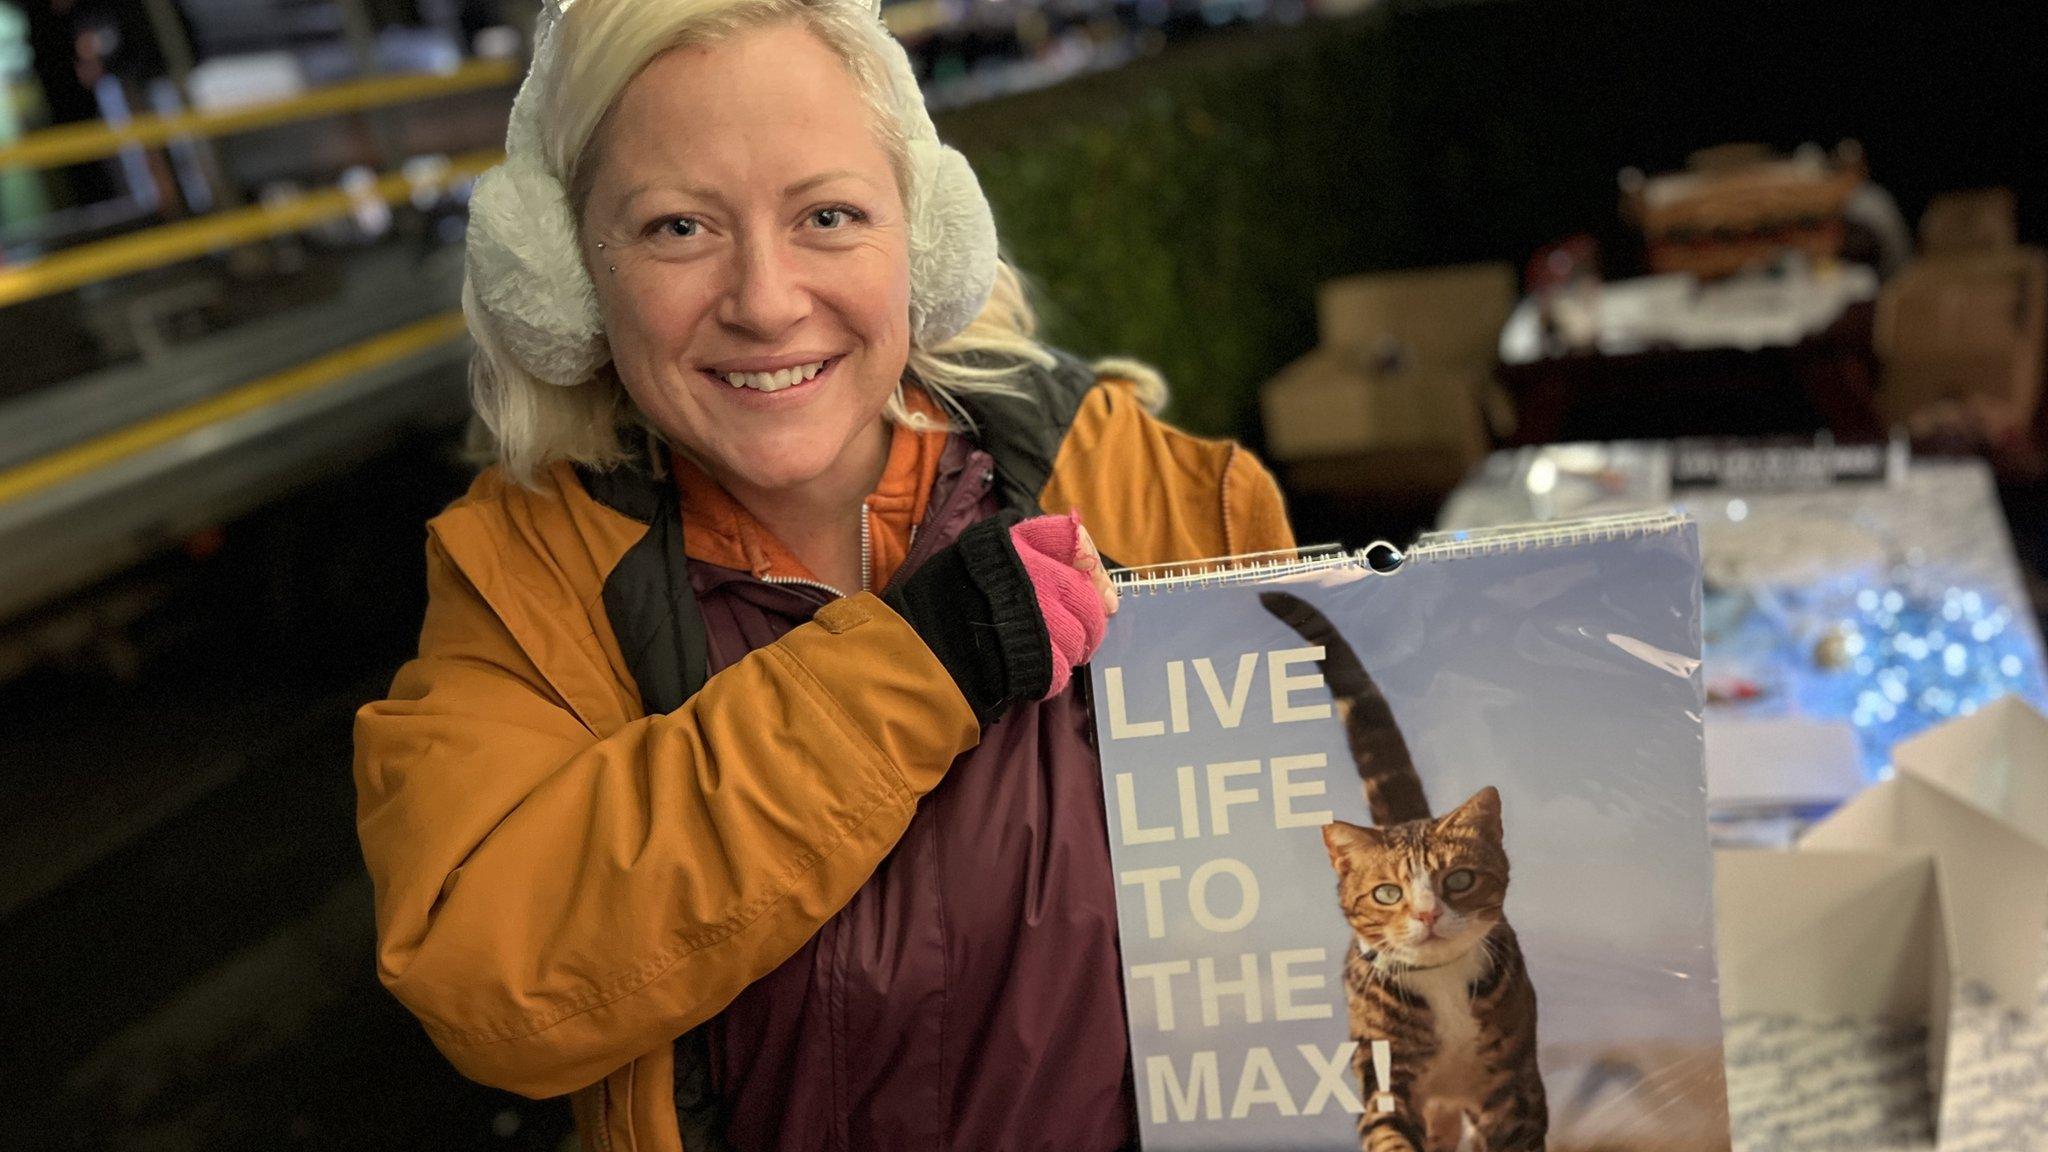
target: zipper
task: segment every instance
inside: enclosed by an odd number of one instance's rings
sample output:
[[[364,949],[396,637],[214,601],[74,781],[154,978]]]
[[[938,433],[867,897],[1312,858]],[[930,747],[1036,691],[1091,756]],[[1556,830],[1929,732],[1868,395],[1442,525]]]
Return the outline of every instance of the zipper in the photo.
[[[776,576],[771,575],[756,578],[765,583],[781,586],[809,588],[828,593],[835,599],[845,598],[847,594],[840,590],[824,583],[800,578]]]
[[[861,506],[860,539],[860,577],[862,591],[869,591],[872,581],[872,538],[869,507],[864,499]],[[848,594],[837,588],[822,582],[799,578],[768,575],[757,578],[764,582],[779,586],[808,588],[827,593],[835,599],[845,599]]]
[[[928,511],[923,524],[933,524],[952,514],[960,504],[978,500],[986,493],[995,476],[988,463],[970,459],[968,467],[972,474],[963,476],[947,495],[942,505],[935,505]],[[862,506],[861,537],[861,577],[864,591],[872,591],[872,539],[868,505],[864,499]],[[771,585],[806,588],[825,593],[836,599],[845,598],[848,593],[822,582],[802,578],[768,575],[753,578]],[[920,525],[912,525],[906,545],[906,555],[891,583],[912,570],[923,560],[930,549],[918,550]],[[926,544],[934,537],[927,535]]]
[[[864,498],[861,505],[860,538],[860,577],[861,587],[864,592],[872,591],[871,515],[868,503]]]
[[[598,1145],[602,1152],[611,1152],[613,1145],[611,1130],[612,1111],[608,1078],[598,1081],[597,1104],[597,1129]]]

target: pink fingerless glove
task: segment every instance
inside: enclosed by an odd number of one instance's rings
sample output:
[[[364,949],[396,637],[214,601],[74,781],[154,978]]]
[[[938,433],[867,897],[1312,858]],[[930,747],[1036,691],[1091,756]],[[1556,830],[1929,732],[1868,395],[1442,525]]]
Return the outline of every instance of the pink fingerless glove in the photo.
[[[1103,640],[1107,616],[1090,572],[1073,567],[1079,547],[1080,522],[1077,513],[1063,515],[1047,515],[1025,520],[1012,527],[1010,536],[1030,579],[1050,638],[1053,652],[1053,676],[1047,700],[1065,690],[1074,667],[1086,663]]]

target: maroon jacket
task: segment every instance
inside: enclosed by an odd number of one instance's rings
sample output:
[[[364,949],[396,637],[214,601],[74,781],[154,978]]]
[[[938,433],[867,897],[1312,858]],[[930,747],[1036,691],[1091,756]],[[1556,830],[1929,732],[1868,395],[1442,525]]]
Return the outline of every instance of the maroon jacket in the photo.
[[[734,1150],[931,1150],[1107,1152],[1132,1144],[1135,1130],[1117,940],[1116,908],[1100,780],[1083,677],[1056,699],[1012,707],[924,799],[903,838],[856,897],[780,968],[752,985],[707,1027],[711,1091],[722,1111],[726,1142]],[[745,573],[692,561],[688,573],[702,610],[713,674],[810,618],[830,594],[806,587],[764,583]],[[996,512],[989,457],[956,438],[943,464],[928,518],[898,580],[972,523]]]

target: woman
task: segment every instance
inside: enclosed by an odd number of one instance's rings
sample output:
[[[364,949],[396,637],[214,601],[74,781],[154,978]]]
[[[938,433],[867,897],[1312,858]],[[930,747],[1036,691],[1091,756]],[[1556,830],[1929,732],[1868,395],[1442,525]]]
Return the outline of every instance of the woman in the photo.
[[[498,462],[429,527],[429,605],[418,656],[357,720],[358,827],[377,893],[381,977],[465,1075],[535,1097],[572,1092],[586,1148],[1119,1149],[1134,1137],[1107,841],[1087,703],[1069,681],[1115,605],[1081,518],[1116,561],[1133,565],[1292,545],[1278,493],[1266,471],[1233,445],[1186,438],[1151,417],[1157,379],[1131,363],[1086,366],[1037,344],[1016,275],[996,259],[993,224],[966,162],[936,142],[905,56],[860,0],[583,0],[544,18],[532,71],[515,104],[506,164],[481,181],[473,203],[466,305],[478,348],[473,393]]]

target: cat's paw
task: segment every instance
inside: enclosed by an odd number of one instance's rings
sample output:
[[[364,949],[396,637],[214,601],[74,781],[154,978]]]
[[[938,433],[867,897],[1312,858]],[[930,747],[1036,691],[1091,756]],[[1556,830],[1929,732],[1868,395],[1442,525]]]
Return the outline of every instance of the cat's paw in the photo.
[[[1455,1152],[1491,1152],[1489,1144],[1483,1131],[1478,1127],[1475,1117],[1468,1113],[1461,1117],[1459,1140]]]
[[[1423,1152],[1421,1134],[1412,1122],[1403,1117],[1376,1117],[1369,1113],[1361,1121],[1361,1152]]]

